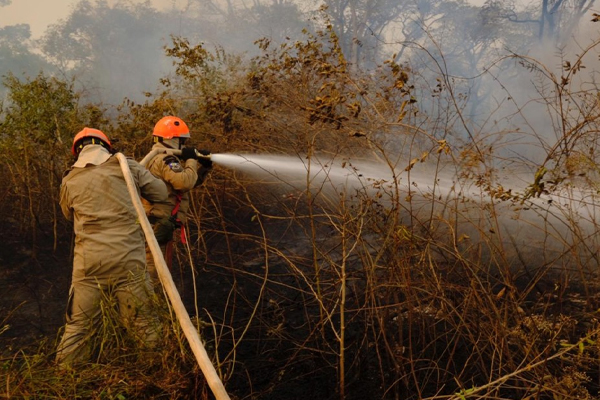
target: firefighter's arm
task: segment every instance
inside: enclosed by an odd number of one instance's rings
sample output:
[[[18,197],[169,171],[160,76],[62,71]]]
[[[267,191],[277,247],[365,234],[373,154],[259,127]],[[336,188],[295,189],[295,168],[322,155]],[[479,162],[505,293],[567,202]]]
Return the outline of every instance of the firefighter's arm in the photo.
[[[155,177],[145,168],[133,160],[128,159],[128,163],[130,168],[139,188],[141,197],[152,203],[162,202],[166,202],[168,198],[168,190],[165,184],[162,180]]]
[[[188,191],[194,188],[198,177],[199,162],[195,159],[188,159],[183,161],[174,156],[166,156],[160,166],[162,179],[171,185],[175,191]]]
[[[182,149],[181,156],[185,161],[192,159],[197,160],[200,166],[197,172],[198,177],[194,186],[198,186],[202,184],[211,170],[213,165],[210,150],[199,149],[191,148],[192,147]]]
[[[73,221],[73,211],[71,207],[70,208],[70,203],[68,197],[68,190],[67,185],[63,183],[61,186],[60,191],[60,197],[59,201],[62,212],[66,219],[70,221]]]

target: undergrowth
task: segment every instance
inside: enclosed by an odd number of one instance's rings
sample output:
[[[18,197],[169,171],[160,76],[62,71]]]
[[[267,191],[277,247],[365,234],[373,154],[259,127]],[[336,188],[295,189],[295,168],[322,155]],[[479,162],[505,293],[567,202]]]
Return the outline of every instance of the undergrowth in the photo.
[[[70,136],[80,124],[93,124],[118,140],[116,149],[140,159],[149,148],[150,127],[164,114],[178,114],[191,126],[194,146],[226,154],[278,154],[303,163],[300,182],[292,185],[277,169],[259,177],[216,165],[205,184],[193,192],[188,245],[177,243],[175,279],[216,368],[233,399],[317,398],[322,399],[598,399],[600,387],[597,254],[596,183],[598,113],[595,94],[582,93],[569,85],[582,63],[571,63],[559,77],[531,58],[513,58],[551,90],[539,100],[555,122],[554,141],[538,132],[476,130],[463,119],[463,95],[456,92],[441,62],[437,86],[409,67],[390,60],[371,73],[351,70],[330,24],[321,31],[306,34],[306,40],[274,46],[266,39],[257,43],[263,54],[250,61],[176,37],[167,51],[177,66],[177,75],[163,81],[163,90],[139,105],[125,100],[114,120],[104,119],[101,107],[77,108],[74,88],[42,76],[26,84],[9,79],[14,104],[3,111],[1,149],[15,160],[1,168],[5,186],[19,189],[5,194],[4,216],[20,227],[19,238],[37,253],[41,237],[58,244],[70,243],[72,233],[55,211],[60,172],[70,161],[68,154]],[[166,303],[157,302],[157,314],[165,327],[160,345],[153,352],[140,346],[107,314],[93,362],[71,371],[59,371],[51,364],[56,343],[49,339],[35,348],[1,355],[3,397],[124,399],[129,398],[209,399],[211,394]],[[38,146],[31,146],[21,130],[27,105],[70,117],[68,126],[39,128]],[[518,134],[538,144],[543,158],[513,157],[509,144]],[[42,84],[68,100],[64,109],[47,109],[49,102],[30,95]],[[422,84],[437,87],[428,95],[445,108],[443,117],[426,113]],[[38,157],[41,148],[49,148],[53,157]],[[0,327],[10,326],[10,315]]]

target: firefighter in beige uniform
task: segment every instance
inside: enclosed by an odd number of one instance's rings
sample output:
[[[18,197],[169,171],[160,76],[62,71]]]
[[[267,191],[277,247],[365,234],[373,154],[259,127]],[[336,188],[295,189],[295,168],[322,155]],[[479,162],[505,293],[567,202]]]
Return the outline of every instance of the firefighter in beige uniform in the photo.
[[[199,157],[196,149],[183,146],[190,137],[189,129],[185,122],[176,116],[167,116],[160,119],[156,124],[153,131],[153,150],[170,149],[181,150],[181,155],[177,156],[165,153],[159,153],[147,162],[146,167],[153,175],[166,183],[169,193],[168,203],[151,203],[143,201],[146,213],[152,225],[157,241],[160,245],[167,265],[171,266],[173,234],[177,228],[181,228],[181,239],[185,242],[185,235],[184,228],[189,207],[189,191],[201,184],[212,167],[212,162],[209,157]],[[154,283],[158,285],[158,276],[152,254],[146,246],[146,259],[148,271]],[[199,150],[200,155],[209,156],[210,152],[206,150]]]
[[[158,335],[156,320],[149,311],[148,296],[152,292],[151,283],[145,268],[145,247],[144,236],[118,160],[110,154],[111,144],[106,135],[99,130],[86,128],[76,135],[71,149],[76,161],[63,177],[60,192],[60,205],[66,218],[74,222],[75,242],[71,290],[70,290],[65,330],[57,351],[57,362],[62,366],[89,360],[92,346],[90,338],[102,318],[100,300],[106,293],[116,298],[120,316],[126,325],[145,342],[150,345],[156,342]],[[128,159],[128,164],[139,193],[150,201],[165,201],[167,197],[167,186],[135,161]]]

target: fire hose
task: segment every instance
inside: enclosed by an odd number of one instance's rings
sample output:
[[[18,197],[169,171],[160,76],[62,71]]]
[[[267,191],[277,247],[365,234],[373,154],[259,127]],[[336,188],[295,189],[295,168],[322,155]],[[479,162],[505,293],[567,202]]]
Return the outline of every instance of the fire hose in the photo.
[[[126,158],[123,154],[117,152],[116,156],[118,160],[126,182],[130,196],[137,213],[141,226],[154,259],[154,261],[160,281],[163,286],[172,305],[183,331],[212,392],[217,400],[228,400],[230,399],[202,343],[198,332],[193,324],[177,290],[160,248],[144,210]],[[148,156],[143,160],[149,159]]]
[[[157,148],[149,152],[140,162],[141,165],[144,166],[156,155],[160,153],[165,153],[175,155],[181,155],[181,150],[164,148],[165,149]],[[212,155],[206,155],[202,154],[196,150],[196,157],[199,159],[203,158],[206,159],[210,159]]]

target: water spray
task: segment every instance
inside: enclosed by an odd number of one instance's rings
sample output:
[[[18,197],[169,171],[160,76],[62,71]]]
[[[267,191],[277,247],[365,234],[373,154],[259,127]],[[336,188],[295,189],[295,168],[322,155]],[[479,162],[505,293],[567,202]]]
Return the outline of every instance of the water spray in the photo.
[[[502,201],[492,197],[490,193],[473,182],[460,177],[457,170],[430,168],[424,164],[412,169],[394,169],[388,165],[360,160],[354,161],[297,156],[241,154],[213,154],[211,160],[216,164],[248,174],[266,183],[278,184],[299,192],[317,188],[320,197],[332,195],[334,200],[340,196],[360,196],[373,198],[384,204],[398,204],[401,220],[407,223],[421,221],[423,226],[438,226],[440,239],[455,237],[471,238],[459,248],[470,249],[476,248],[477,244],[487,247],[490,253],[503,252],[508,258],[533,268],[537,265],[561,265],[569,256],[591,269],[598,264],[597,256],[584,249],[598,247],[596,215],[598,204],[594,195],[587,193],[585,188],[547,194],[520,202]],[[517,192],[526,192],[528,175],[523,178],[520,188],[517,175],[511,174],[506,179],[505,186]],[[455,224],[456,232],[447,231],[452,220]]]
[[[595,194],[586,194],[584,189],[572,189],[568,192],[547,194],[521,202],[501,201],[491,196],[490,192],[468,180],[460,178],[459,171],[435,168],[429,170],[426,164],[410,169],[395,169],[389,165],[361,160],[351,161],[340,158],[323,158],[297,155],[241,154],[218,153],[207,156],[213,163],[246,174],[261,183],[279,185],[298,194],[311,190],[321,198],[328,196],[327,202],[334,207],[339,196],[358,198],[372,197],[382,204],[397,205],[401,223],[433,230],[442,241],[457,239],[457,249],[468,251],[484,246],[491,257],[498,253],[520,265],[531,267],[561,265],[571,260],[592,268],[598,265],[598,258],[588,250],[598,247],[596,215],[598,205]],[[516,193],[527,189],[527,175],[518,188],[517,175],[511,174],[504,183]],[[181,154],[178,150],[160,150],[174,154]]]
[[[298,156],[262,154],[242,154],[220,153],[204,155],[196,150],[197,158],[210,159],[213,163],[229,169],[236,170],[264,180],[268,179],[269,183],[279,183],[295,189],[302,190],[306,188],[307,179],[313,186],[321,186],[326,182],[332,187],[362,187],[372,185],[372,181],[391,180],[391,176],[384,176],[379,165],[363,163],[358,167],[354,163],[345,162],[339,163],[332,160],[322,161],[315,157],[311,158]],[[180,156],[182,150],[163,148],[155,148],[140,161],[141,165],[146,166],[148,162],[158,154],[165,153]]]

